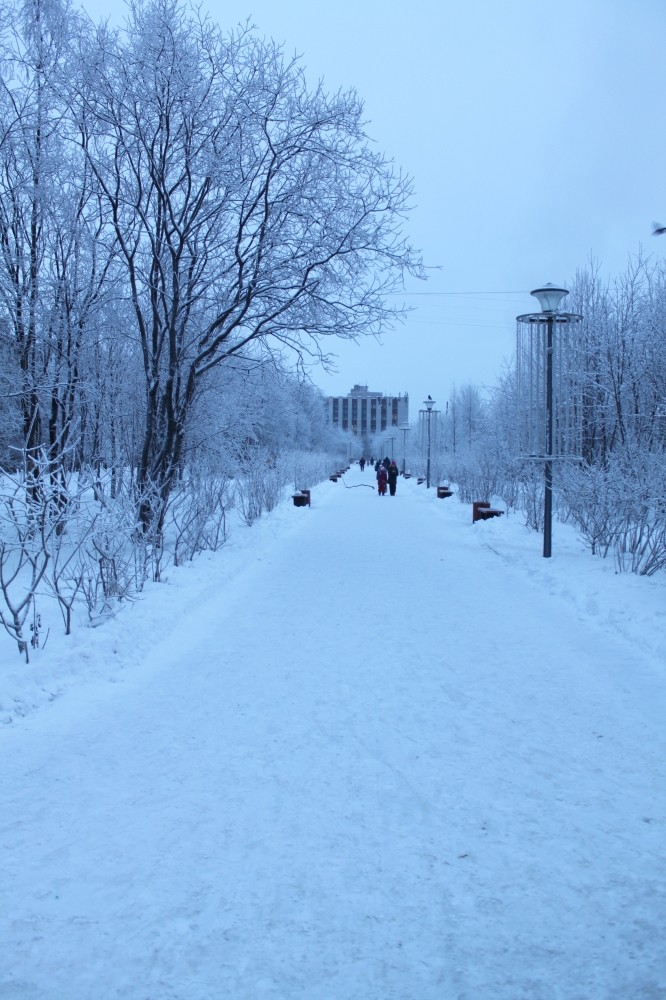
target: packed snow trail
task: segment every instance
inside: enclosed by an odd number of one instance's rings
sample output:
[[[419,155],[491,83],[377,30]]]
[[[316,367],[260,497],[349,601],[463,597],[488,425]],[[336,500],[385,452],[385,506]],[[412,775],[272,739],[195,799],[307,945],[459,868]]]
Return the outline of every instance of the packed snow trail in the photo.
[[[603,1000],[654,1000],[666,996],[664,926],[666,915],[664,678],[654,660],[578,614],[563,598],[502,559],[499,521],[470,525],[468,508],[400,479],[396,498],[330,483],[314,490],[312,509],[284,508],[275,522],[279,528],[239,574],[186,619],[187,630],[166,635],[134,676],[63,699],[2,731],[3,784],[0,999],[5,1000]],[[368,470],[347,475],[347,486],[374,480]]]

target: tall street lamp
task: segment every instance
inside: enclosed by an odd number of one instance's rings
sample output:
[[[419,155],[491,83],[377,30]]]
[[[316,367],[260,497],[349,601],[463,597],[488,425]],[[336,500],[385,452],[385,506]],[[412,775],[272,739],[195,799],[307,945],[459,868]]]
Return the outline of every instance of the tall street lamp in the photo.
[[[423,404],[426,408],[427,420],[427,455],[426,478],[426,485],[429,490],[430,484],[431,456],[431,422],[432,410],[435,402],[429,395]]]
[[[546,379],[545,390],[546,428],[544,474],[544,512],[543,557],[551,557],[552,549],[552,530],[553,440],[553,339],[554,317],[563,298],[568,294],[568,290],[549,284],[534,290],[530,294],[536,297],[546,318],[547,327],[546,340]]]

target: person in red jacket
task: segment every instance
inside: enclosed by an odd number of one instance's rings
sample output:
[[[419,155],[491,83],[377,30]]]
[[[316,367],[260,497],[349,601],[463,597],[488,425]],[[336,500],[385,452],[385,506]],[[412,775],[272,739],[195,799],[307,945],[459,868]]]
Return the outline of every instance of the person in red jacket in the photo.
[[[377,471],[376,475],[378,487],[378,493],[381,497],[386,494],[386,488],[388,477],[386,468],[382,465],[380,465]]]

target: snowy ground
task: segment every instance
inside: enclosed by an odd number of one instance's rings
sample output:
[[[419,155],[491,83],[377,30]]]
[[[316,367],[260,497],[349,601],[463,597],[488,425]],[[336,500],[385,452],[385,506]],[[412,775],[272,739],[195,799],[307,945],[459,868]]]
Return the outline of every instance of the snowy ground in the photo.
[[[666,996],[666,582],[614,575],[613,566],[589,557],[570,531],[555,525],[552,560],[540,557],[541,540],[512,517],[471,525],[470,508],[400,480],[396,497],[377,498],[371,472],[354,470],[343,481],[315,487],[311,509],[286,504],[250,529],[238,529],[224,550],[175,572],[113,623],[57,639],[26,668],[3,640],[0,697],[2,780],[0,911],[0,1000],[578,1000],[663,1000]]]

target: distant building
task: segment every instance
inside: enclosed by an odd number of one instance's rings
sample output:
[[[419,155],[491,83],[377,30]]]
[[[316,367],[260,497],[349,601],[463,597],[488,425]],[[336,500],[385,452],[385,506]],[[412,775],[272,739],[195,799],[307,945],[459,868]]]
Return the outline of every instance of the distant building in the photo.
[[[352,433],[367,440],[375,435],[408,423],[409,419],[407,393],[394,396],[386,396],[379,392],[370,392],[367,386],[355,385],[347,396],[339,397],[326,397],[325,401],[329,423],[343,431]]]

